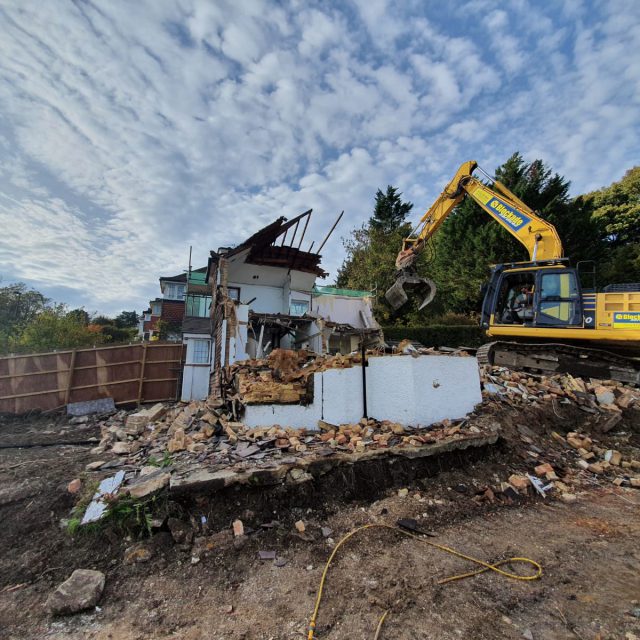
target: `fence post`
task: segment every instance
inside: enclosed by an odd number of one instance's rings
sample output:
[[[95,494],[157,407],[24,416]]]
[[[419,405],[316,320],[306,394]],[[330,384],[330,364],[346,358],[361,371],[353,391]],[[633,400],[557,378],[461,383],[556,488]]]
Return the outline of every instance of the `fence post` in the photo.
[[[137,405],[140,406],[142,398],[142,395],[144,379],[145,369],[147,353],[147,348],[148,346],[146,342],[142,346],[143,350],[142,357],[140,372],[139,388],[138,389]]]
[[[64,403],[65,407],[69,403],[72,386],[75,364],[76,359],[77,349],[73,349],[71,356],[70,365],[68,375],[67,385],[65,393]]]

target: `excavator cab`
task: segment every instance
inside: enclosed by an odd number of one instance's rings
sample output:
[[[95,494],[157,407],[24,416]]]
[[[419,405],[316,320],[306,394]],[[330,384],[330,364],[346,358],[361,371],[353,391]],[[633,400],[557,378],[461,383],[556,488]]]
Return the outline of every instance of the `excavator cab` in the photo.
[[[582,293],[577,272],[564,261],[552,261],[547,263],[525,263],[510,265],[499,265],[494,268],[490,281],[487,287],[482,310],[481,326],[496,332],[500,327],[510,326],[562,328],[567,327],[583,327]]]

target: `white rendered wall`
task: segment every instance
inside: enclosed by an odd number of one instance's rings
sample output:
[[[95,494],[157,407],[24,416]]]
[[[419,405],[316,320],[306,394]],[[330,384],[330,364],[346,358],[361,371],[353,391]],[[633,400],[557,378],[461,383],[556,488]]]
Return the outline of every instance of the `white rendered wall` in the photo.
[[[283,313],[284,297],[282,288],[257,284],[244,284],[233,281],[228,281],[228,287],[240,287],[240,293],[241,301],[246,303],[255,297],[249,306],[251,310],[257,313],[273,313],[271,314]]]
[[[367,383],[367,405],[369,417],[397,422],[404,425],[424,426],[446,419],[462,418],[481,402],[480,382],[477,359],[469,357],[433,356],[384,356],[370,358],[366,371]],[[362,370],[360,366],[347,369],[334,369],[314,374],[314,402],[306,407],[299,405],[250,405],[245,408],[244,423],[251,427],[273,425],[312,429],[317,429],[317,422],[321,419],[333,424],[355,423],[363,416],[362,387]]]

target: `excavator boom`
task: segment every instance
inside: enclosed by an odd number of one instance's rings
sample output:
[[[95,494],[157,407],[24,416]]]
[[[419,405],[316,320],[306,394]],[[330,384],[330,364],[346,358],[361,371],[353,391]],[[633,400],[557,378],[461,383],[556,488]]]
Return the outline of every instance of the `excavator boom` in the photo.
[[[468,161],[461,165],[453,178],[423,216],[411,235],[404,240],[402,249],[396,259],[397,274],[395,282],[384,295],[391,306],[395,311],[408,301],[408,296],[405,289],[409,288],[425,296],[419,309],[429,304],[435,295],[435,284],[430,280],[419,277],[415,269],[415,261],[427,242],[431,238],[457,205],[468,195],[487,213],[525,246],[529,253],[531,261],[559,259],[563,256],[562,244],[553,225],[542,219],[504,185],[495,179],[490,188],[472,175],[478,164],[474,161]]]

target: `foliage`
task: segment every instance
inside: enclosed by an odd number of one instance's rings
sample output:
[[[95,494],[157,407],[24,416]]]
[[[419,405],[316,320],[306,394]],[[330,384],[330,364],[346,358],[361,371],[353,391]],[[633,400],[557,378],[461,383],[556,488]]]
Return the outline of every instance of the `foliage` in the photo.
[[[116,315],[114,322],[115,326],[121,329],[128,328],[133,328],[137,327],[138,323],[138,315],[136,311],[122,311],[117,317]]]
[[[605,248],[604,256],[600,262],[598,270],[598,281],[600,286],[611,283],[640,282],[640,167],[634,167],[625,174],[621,180],[597,191],[587,194],[579,199],[584,206],[591,209],[593,220],[599,225]]]
[[[620,181],[614,183],[609,186],[583,196],[584,203],[592,208],[592,215],[604,232],[609,246],[619,246],[640,242],[640,165],[629,170]]]
[[[160,340],[166,340],[173,334],[180,334],[181,326],[180,322],[176,321],[158,320],[156,324],[156,329],[158,336]]]
[[[75,313],[67,311],[66,306],[62,304],[58,304],[49,307],[40,312],[24,329],[20,335],[11,346],[17,351],[26,352],[34,352],[68,348],[85,347],[101,344],[106,341],[106,337],[91,331]]]
[[[159,460],[155,456],[150,456],[147,461],[147,465],[157,467],[163,468],[171,466],[173,463],[173,459],[171,455],[168,451],[164,451],[163,458]]]
[[[413,204],[409,202],[403,202],[401,198],[402,194],[394,187],[388,184],[386,193],[383,193],[380,189],[376,192],[374,210],[374,214],[369,220],[369,228],[374,231],[379,231],[385,233],[395,231],[406,222],[407,215],[412,211]]]
[[[38,313],[42,312],[50,301],[41,293],[28,288],[24,283],[14,283],[0,288],[0,353],[6,353],[11,350],[17,338],[28,324],[34,320]]]
[[[400,341],[404,339],[415,340],[427,347],[439,347],[444,346],[456,348],[460,346],[477,347],[487,340],[483,330],[479,326],[463,325],[431,325],[419,327],[387,327],[383,328],[385,339],[396,340]]]
[[[394,187],[388,185],[386,193],[378,190],[375,198],[374,213],[366,225],[352,231],[350,237],[343,239],[346,257],[338,272],[336,286],[375,291],[376,316],[379,322],[390,322],[393,316],[393,312],[384,299],[384,294],[395,278],[395,258],[404,238],[410,233],[412,227],[404,220],[414,205],[402,201],[400,195]],[[407,315],[411,310],[405,307],[402,314]]]

